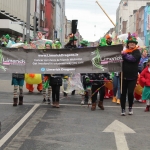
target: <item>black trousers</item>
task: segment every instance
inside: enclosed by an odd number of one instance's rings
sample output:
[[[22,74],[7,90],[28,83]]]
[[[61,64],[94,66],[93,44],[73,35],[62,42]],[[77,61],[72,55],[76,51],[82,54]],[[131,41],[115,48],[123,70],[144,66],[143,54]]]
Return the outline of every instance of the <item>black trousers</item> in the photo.
[[[97,97],[98,92],[99,92],[100,96],[100,99],[98,100],[103,101],[104,100],[105,92],[105,87],[103,87],[105,86],[101,87],[103,85],[92,85],[92,94],[100,87],[102,88],[94,94],[92,97],[92,103],[96,103]]]
[[[52,98],[53,102],[59,102],[60,94],[60,86],[58,85],[54,85],[50,87],[52,87]]]
[[[121,108],[124,109],[125,109],[126,103],[126,95],[128,91],[128,99],[129,107],[132,108],[134,97],[133,92],[134,94],[134,89],[136,85],[137,79],[133,80],[127,80],[123,79],[122,86],[121,102]]]

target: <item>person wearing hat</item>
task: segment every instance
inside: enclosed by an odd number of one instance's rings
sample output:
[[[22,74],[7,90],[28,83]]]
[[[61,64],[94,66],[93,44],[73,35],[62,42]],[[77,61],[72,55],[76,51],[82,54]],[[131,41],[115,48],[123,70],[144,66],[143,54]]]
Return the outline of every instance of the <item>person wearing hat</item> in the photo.
[[[77,47],[76,43],[77,45],[77,39],[78,41],[77,37],[72,34],[69,34],[70,40],[69,38],[69,42],[63,47],[66,48],[77,48]],[[71,95],[75,95],[75,90],[73,90],[71,94]],[[67,96],[67,93],[64,93],[64,96]]]
[[[77,45],[77,39],[78,41],[77,37],[72,34],[70,34],[70,38],[68,43],[63,47],[66,48],[77,48],[76,43]]]
[[[111,46],[112,44],[112,35],[110,34],[108,34],[104,37],[106,38],[101,38],[99,43],[99,47],[104,46]],[[106,87],[105,88],[105,98],[108,99],[113,96],[113,91],[112,90],[108,91],[110,90]],[[117,103],[117,100],[116,101]]]
[[[112,36],[109,34],[108,34],[104,37],[106,38],[101,38],[99,44],[99,46],[107,46],[112,45]]]
[[[132,108],[134,97],[133,95],[135,86],[136,86],[138,75],[138,66],[141,58],[141,54],[137,45],[138,42],[136,36],[133,34],[132,36],[129,32],[127,40],[127,49],[121,52],[123,61],[122,66],[122,82],[121,99],[121,115],[124,116],[126,115],[126,96],[128,92],[129,111],[129,115],[131,115],[133,114],[133,110]]]
[[[3,35],[1,39],[1,45],[0,46],[2,47],[6,47],[7,45],[7,43],[5,39],[5,35]]]
[[[88,41],[84,40],[83,40],[80,42],[81,46],[80,45],[81,48],[88,47],[89,43]]]
[[[150,79],[149,81],[150,77],[150,59],[148,59],[147,65],[145,69],[144,69],[140,75],[140,80],[139,80],[142,87],[144,87],[142,94],[142,99],[145,100],[146,100],[146,105],[145,112],[148,112],[150,109]]]
[[[52,91],[51,93],[52,90],[50,84],[50,74],[43,74],[42,77],[43,91],[42,89],[43,97],[43,103],[45,103],[47,101],[49,105],[51,102],[50,98],[51,96]],[[45,44],[45,49],[52,49],[52,43],[49,41],[48,40]],[[46,97],[46,89],[48,89],[47,98]]]
[[[8,47],[8,48],[12,46],[12,40],[11,42],[10,37],[8,33],[6,36],[5,34],[5,40],[7,44],[6,47]]]
[[[61,49],[62,46],[60,41],[55,41],[55,45],[56,49]]]

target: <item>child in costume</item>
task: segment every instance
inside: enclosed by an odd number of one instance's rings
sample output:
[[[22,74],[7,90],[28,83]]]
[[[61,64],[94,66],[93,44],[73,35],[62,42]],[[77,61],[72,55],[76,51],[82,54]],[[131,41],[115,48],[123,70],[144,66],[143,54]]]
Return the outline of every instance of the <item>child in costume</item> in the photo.
[[[142,72],[140,76],[140,82],[141,86],[145,86],[144,87],[142,95],[142,99],[145,100],[146,100],[146,107],[145,112],[148,112],[150,109],[150,60],[149,58],[147,65],[147,66]]]
[[[36,84],[37,84],[37,90],[40,92],[42,92],[42,81],[41,77],[42,79],[41,74],[36,74],[28,73],[30,74],[25,74],[26,87],[29,91],[31,94],[34,90],[34,89],[33,85]]]
[[[43,102],[45,103],[47,99],[48,104],[52,103],[51,102],[50,98],[51,96],[51,92],[52,90],[50,84],[50,74],[46,74],[42,75],[43,90],[42,92],[43,94]],[[52,43],[48,41],[48,42],[45,43],[45,49],[52,49]],[[46,97],[46,89],[48,89],[47,98]]]
[[[19,74],[13,73],[12,76],[12,85],[14,85],[14,91],[13,102],[13,106],[22,105],[23,105],[23,92],[24,78],[24,74]],[[18,94],[17,96],[18,85],[19,87],[19,104],[18,101]]]

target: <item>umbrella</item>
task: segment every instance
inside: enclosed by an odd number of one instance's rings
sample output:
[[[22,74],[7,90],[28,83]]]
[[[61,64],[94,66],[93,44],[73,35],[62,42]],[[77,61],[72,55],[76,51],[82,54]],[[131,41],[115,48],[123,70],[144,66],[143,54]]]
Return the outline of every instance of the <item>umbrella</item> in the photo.
[[[13,44],[10,48],[17,48],[22,47],[26,44],[22,43],[15,43],[17,44]]]
[[[128,37],[128,34],[120,34],[122,35],[117,36],[118,39],[122,41],[126,41]],[[145,46],[143,41],[138,37],[137,38],[138,44],[137,45],[141,47],[144,47]]]

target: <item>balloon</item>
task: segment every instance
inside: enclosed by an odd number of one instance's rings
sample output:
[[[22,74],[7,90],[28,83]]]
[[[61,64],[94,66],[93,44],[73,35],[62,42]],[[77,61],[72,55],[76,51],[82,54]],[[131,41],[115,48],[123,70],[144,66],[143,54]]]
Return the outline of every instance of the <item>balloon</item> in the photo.
[[[25,74],[25,79],[26,83],[31,84],[38,84],[42,83],[42,78],[41,74]]]
[[[105,88],[106,86],[109,90],[113,90],[113,83],[110,81],[106,82],[105,83]]]
[[[134,92],[138,95],[142,95],[143,88],[142,88],[140,84],[138,84],[135,88]]]
[[[142,96],[137,94],[138,93],[134,93],[134,97],[136,100],[140,100]]]

